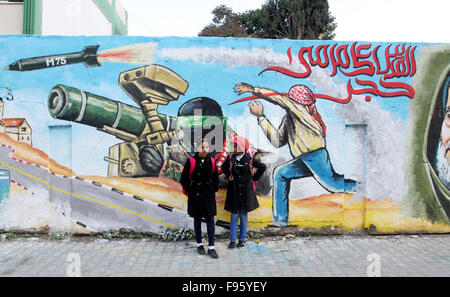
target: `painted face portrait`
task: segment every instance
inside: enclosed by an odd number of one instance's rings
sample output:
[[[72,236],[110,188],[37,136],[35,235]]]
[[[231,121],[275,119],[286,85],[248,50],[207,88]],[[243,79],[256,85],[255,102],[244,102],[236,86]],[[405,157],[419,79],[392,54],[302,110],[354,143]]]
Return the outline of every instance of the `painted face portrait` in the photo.
[[[443,117],[440,133],[439,141],[437,147],[435,165],[436,172],[439,178],[444,185],[450,190],[450,107],[449,92],[450,76],[446,81],[443,87],[442,93],[443,105],[442,103],[443,109],[442,115]]]
[[[419,202],[424,204],[420,211],[424,211],[427,217],[433,220],[449,222],[450,216],[450,107],[449,89],[450,85],[450,63],[443,63],[441,59],[437,59],[438,55],[431,55],[426,59],[422,60],[420,66],[423,70],[421,78],[415,84],[416,94],[412,103],[411,113],[416,125],[412,139],[411,168],[414,172],[409,186],[408,197],[418,197],[410,198],[413,203]]]

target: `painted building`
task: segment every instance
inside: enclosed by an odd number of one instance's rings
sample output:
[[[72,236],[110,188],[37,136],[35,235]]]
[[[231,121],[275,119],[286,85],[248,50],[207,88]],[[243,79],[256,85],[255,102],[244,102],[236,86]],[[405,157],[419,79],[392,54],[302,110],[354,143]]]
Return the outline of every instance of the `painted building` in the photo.
[[[27,121],[33,129],[33,147],[24,145],[0,132],[0,170],[7,170],[16,184],[10,184],[9,197],[0,203],[0,229],[47,229],[60,232],[83,233],[117,230],[132,230],[138,232],[158,232],[192,227],[193,220],[187,213],[188,198],[183,194],[179,179],[189,156],[195,154],[195,143],[201,138],[209,139],[219,175],[219,190],[216,194],[217,210],[216,220],[217,232],[226,232],[231,214],[224,209],[228,182],[221,167],[232,152],[234,140],[245,138],[250,142],[248,153],[268,167],[255,186],[259,207],[249,214],[249,228],[257,230],[293,228],[303,232],[343,233],[347,232],[386,233],[450,233],[450,122],[450,44],[312,41],[308,40],[270,40],[235,38],[165,38],[106,36],[101,37],[21,36],[2,36],[0,44],[0,85],[13,91],[14,100],[6,103],[10,114]]]
[[[0,1],[0,18],[2,22],[0,29],[0,35],[25,34],[50,35],[127,35],[127,26],[128,22],[126,10],[122,6],[119,0],[24,0],[20,1],[16,0],[10,0],[8,1]]]
[[[32,129],[24,118],[4,118],[4,112],[5,102],[11,102],[14,98],[12,91],[8,88],[0,88],[1,92],[0,93],[0,132],[8,135],[14,140],[18,142],[25,143],[32,145]]]
[[[4,118],[0,120],[0,131],[10,136],[14,140],[18,142],[26,143],[32,146],[32,130],[30,126],[24,118]]]

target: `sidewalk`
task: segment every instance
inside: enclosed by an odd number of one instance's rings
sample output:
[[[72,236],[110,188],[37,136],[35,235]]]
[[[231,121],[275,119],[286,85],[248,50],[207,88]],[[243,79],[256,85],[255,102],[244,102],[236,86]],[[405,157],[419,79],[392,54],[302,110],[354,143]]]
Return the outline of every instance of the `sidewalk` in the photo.
[[[86,277],[113,276],[178,277],[221,277],[225,276],[238,277],[242,276],[250,277],[351,276],[383,276],[387,277],[400,276],[450,276],[450,234],[442,235],[422,235],[418,236],[404,235],[378,236],[320,236],[287,238],[283,237],[266,237],[259,240],[249,240],[244,248],[231,250],[227,249],[228,241],[220,240],[215,244],[220,258],[215,259],[197,254],[193,242],[188,241],[174,242],[164,242],[147,239],[119,240],[110,240],[88,237],[74,237],[61,240],[55,240],[36,238],[21,238],[0,241],[0,276],[6,277],[17,276],[37,276],[41,277],[54,276],[60,277],[78,275]]]

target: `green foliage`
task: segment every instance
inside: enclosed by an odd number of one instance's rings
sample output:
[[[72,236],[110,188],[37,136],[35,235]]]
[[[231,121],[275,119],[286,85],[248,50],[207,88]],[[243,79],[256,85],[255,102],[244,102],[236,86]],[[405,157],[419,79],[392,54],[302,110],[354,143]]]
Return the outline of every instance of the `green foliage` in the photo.
[[[333,40],[336,34],[334,32],[337,27],[336,21],[335,23],[336,18],[329,13],[329,21],[325,28],[324,32],[319,34],[318,39],[327,40]]]
[[[212,12],[214,16],[213,23],[204,28],[199,34],[199,36],[242,37],[268,38],[279,39],[283,38],[296,39],[333,39],[335,35],[334,32],[337,26],[335,19],[330,13],[329,9],[328,0],[269,0],[259,9],[251,10],[241,14],[235,13],[229,8],[224,5],[216,7]]]
[[[17,238],[22,238],[26,239],[34,237],[39,237],[39,234],[37,233],[32,234],[26,233],[18,233],[9,232],[5,233],[0,233],[0,240],[13,240]]]
[[[5,239],[8,240],[12,240],[16,238],[16,235],[13,233],[5,233]]]
[[[62,233],[55,233],[57,234],[52,234],[50,237],[51,240],[62,240],[66,238],[66,235]]]
[[[195,234],[193,230],[189,229],[180,229],[176,231],[166,231],[160,234],[159,234],[158,238],[164,241],[174,241],[191,240],[195,239]]]
[[[213,23],[205,27],[197,36],[205,36],[228,37],[248,37],[246,30],[240,23],[240,15],[236,13],[233,13],[232,9],[224,5],[217,6],[212,12],[214,16]]]
[[[252,239],[259,239],[265,237],[265,235],[264,234],[250,231],[248,231],[247,234],[247,238]]]
[[[139,233],[129,233],[111,232],[106,232],[102,234],[102,237],[105,239],[111,240],[112,239],[140,239],[144,238],[144,235]]]
[[[195,238],[195,235],[193,231],[189,229],[180,229],[175,231],[165,231],[159,234],[150,235],[146,235],[139,233],[128,233],[112,232],[108,232],[102,233],[102,237],[109,240],[116,239],[138,239],[149,238],[159,240],[168,241],[172,241],[191,240]]]
[[[334,36],[333,32],[336,27],[334,19],[330,14],[327,0],[268,0],[260,9],[248,12],[248,16],[244,17],[243,22],[249,34],[261,38],[274,38],[278,39],[282,38],[297,39],[332,39]]]

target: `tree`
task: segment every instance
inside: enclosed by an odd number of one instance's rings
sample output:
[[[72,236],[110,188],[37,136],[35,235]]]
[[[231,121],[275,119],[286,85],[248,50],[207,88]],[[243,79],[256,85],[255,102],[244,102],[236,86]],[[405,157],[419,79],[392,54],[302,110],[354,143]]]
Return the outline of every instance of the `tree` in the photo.
[[[202,29],[198,36],[206,36],[229,37],[249,37],[244,26],[240,24],[240,15],[232,11],[232,9],[224,5],[220,5],[215,8],[212,12],[214,16],[213,20],[213,24],[211,24]]]
[[[337,27],[337,25],[335,22],[335,17],[333,16],[329,13],[329,21],[324,31],[324,32],[319,34],[319,39],[328,40],[333,40],[336,34],[334,32]]]
[[[215,16],[213,20],[214,24],[205,27],[199,36],[223,36],[246,37],[267,38],[282,39],[280,38],[299,39],[333,39],[335,35],[334,32],[337,26],[335,22],[335,18],[330,14],[328,0],[268,0],[260,9],[251,10],[241,14],[233,13],[231,9],[224,6],[219,6],[212,12]]]

